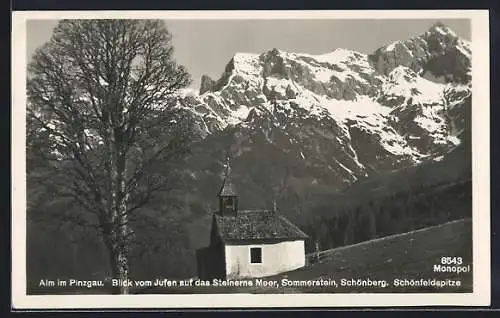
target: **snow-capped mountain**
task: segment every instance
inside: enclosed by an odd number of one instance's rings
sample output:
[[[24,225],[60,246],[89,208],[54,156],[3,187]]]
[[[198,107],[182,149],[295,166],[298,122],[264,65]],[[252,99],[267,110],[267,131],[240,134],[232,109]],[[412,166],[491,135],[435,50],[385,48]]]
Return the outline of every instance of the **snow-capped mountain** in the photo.
[[[340,189],[376,171],[390,171],[434,160],[440,160],[461,143],[467,127],[466,109],[471,107],[471,89],[470,78],[471,56],[470,43],[457,37],[450,29],[439,23],[420,36],[407,40],[390,43],[369,55],[344,49],[338,49],[321,55],[287,52],[275,49],[260,54],[238,53],[230,60],[220,78],[215,80],[203,75],[200,92],[186,90],[179,94],[177,106],[186,116],[191,116],[202,138],[199,155],[205,158],[205,162],[216,162],[222,164],[224,150],[231,149],[238,167],[242,184],[251,179],[247,172],[256,167],[272,176],[270,181],[252,180],[259,185],[269,183],[269,188],[282,184],[297,191],[298,186],[291,186],[299,178],[301,183],[324,185]],[[279,177],[276,171],[286,169]],[[194,179],[203,178],[199,173]]]
[[[399,66],[407,66],[421,76],[429,75],[440,78],[447,82],[457,82],[466,83],[470,82],[471,51],[470,42],[460,38],[451,30],[443,24],[438,22],[434,25],[425,33],[415,38],[403,41],[397,41],[386,46],[380,48],[373,53],[370,57],[378,71],[387,75],[395,68]]]

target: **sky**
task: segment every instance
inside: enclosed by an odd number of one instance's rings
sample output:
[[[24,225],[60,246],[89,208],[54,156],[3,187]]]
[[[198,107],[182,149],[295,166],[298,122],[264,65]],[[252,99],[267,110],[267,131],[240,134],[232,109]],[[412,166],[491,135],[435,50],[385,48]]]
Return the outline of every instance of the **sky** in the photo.
[[[368,54],[380,47],[397,40],[404,40],[423,33],[438,21],[426,19],[374,19],[350,20],[333,19],[327,20],[311,19],[308,20],[165,20],[168,29],[173,37],[172,41],[175,49],[174,56],[177,62],[187,68],[192,77],[192,88],[199,89],[201,76],[205,74],[216,80],[220,77],[226,65],[235,53],[241,52],[252,53],[261,53],[275,48],[286,51],[314,54],[320,54],[330,52],[338,48],[348,49]],[[35,49],[50,40],[53,28],[57,24],[57,20],[27,20],[27,57],[29,62]],[[466,19],[442,19],[441,21],[463,39],[470,40],[470,21]]]

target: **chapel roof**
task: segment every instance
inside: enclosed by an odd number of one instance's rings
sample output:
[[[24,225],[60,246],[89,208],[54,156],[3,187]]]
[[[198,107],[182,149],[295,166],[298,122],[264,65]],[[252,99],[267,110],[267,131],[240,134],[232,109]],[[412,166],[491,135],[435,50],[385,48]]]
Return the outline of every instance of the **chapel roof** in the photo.
[[[306,239],[308,236],[295,225],[283,216],[272,210],[244,210],[238,212],[237,216],[225,216],[215,215],[215,220],[218,232],[223,241],[251,240],[280,239]]]

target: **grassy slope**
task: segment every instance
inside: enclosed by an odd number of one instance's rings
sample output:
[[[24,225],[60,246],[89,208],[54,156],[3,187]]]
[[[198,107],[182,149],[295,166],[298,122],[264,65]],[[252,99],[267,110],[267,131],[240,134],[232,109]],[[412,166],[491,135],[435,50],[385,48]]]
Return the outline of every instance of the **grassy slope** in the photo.
[[[447,279],[460,279],[462,283],[461,288],[453,287],[439,291],[454,292],[472,292],[472,273],[463,274],[447,273],[433,273],[433,265],[439,263],[442,256],[453,256],[462,257],[467,265],[472,264],[472,232],[470,220],[460,220],[407,233],[360,243],[323,252],[320,256],[321,262],[287,274],[289,280],[302,280],[331,277],[337,280],[356,278],[392,281],[396,278],[409,279]],[[433,291],[422,287],[404,288],[392,286],[386,289],[362,287],[316,288],[307,287],[301,290],[305,292],[410,292]]]
[[[265,288],[216,288],[212,287],[198,288],[174,288],[170,289],[162,288],[151,289],[143,292],[148,293],[227,293],[231,292],[252,293],[266,293],[325,292],[329,293],[376,292],[472,292],[472,238],[471,219],[466,219],[452,222],[407,233],[387,237],[325,251],[321,255],[321,261],[298,270],[275,276],[266,278],[266,280],[280,280],[285,277],[290,280],[310,280],[320,278],[331,278],[336,280],[339,285],[341,278],[356,279],[387,280],[391,285],[387,288],[361,287],[292,287]],[[408,279],[460,279],[462,286],[437,289],[426,287],[393,287],[392,282],[395,278]],[[439,264],[442,256],[450,256],[463,257],[465,265],[471,265],[471,273],[460,274],[448,273],[433,273],[433,264]]]

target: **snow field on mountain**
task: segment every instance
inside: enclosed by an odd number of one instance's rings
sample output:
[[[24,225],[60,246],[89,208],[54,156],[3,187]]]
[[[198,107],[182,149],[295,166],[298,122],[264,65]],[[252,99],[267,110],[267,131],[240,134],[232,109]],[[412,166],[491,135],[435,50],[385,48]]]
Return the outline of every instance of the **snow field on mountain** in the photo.
[[[451,54],[449,58],[458,58],[459,66],[466,67],[470,56],[470,43],[462,39],[453,40],[456,35],[449,29],[436,25],[425,33],[412,39],[395,41],[369,55],[345,49],[339,49],[323,54],[294,53],[275,49],[260,54],[250,53],[236,53],[217,82],[200,95],[189,94],[189,98],[197,118],[209,120],[222,130],[230,126],[264,132],[267,142],[274,143],[270,128],[259,126],[265,123],[278,127],[292,139],[299,137],[301,143],[314,142],[316,133],[323,138],[332,138],[332,149],[340,147],[339,157],[332,157],[331,165],[352,175],[356,165],[363,171],[369,166],[377,165],[385,160],[390,163],[409,162],[418,163],[430,158],[437,158],[461,142],[455,135],[463,131],[461,108],[448,112],[455,107],[462,107],[470,94],[470,84],[454,82],[446,84],[437,81],[447,79],[438,73],[430,73],[425,64],[432,54]],[[296,155],[302,158],[310,158],[312,153],[302,151]],[[350,166],[343,160],[336,160],[342,157],[351,159]]]

